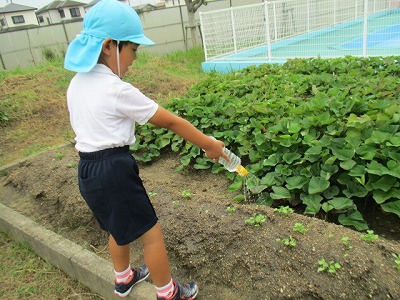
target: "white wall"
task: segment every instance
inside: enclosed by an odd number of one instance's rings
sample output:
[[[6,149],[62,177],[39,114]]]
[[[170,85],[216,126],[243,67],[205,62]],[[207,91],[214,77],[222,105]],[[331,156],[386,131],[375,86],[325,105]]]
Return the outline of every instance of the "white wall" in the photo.
[[[33,25],[38,25],[38,22],[35,14],[34,11],[21,11],[23,12],[18,12],[8,13],[4,14],[6,24],[5,28],[12,28],[20,26]],[[25,22],[24,23],[20,23],[14,24],[12,17],[16,17],[14,16],[23,16]]]

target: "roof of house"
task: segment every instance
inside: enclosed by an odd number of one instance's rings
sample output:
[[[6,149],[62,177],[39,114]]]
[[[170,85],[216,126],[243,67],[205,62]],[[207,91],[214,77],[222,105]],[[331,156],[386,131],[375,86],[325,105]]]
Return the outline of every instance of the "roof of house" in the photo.
[[[23,11],[36,10],[36,8],[22,5],[17,4],[13,3],[10,3],[4,7],[0,8],[0,13],[4,13],[19,12]]]
[[[36,12],[39,13],[40,13],[51,10],[57,10],[60,8],[75,6],[83,6],[87,4],[81,2],[75,1],[65,0],[63,1],[53,1],[51,2],[47,5],[41,8]]]

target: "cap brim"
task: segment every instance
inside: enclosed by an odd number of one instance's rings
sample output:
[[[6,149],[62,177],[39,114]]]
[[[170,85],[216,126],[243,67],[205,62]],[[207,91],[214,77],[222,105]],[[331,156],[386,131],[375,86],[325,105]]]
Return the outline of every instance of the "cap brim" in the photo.
[[[135,43],[135,44],[151,46],[156,44],[151,40],[145,36],[144,35],[142,36],[138,37],[134,37],[127,39],[131,42]]]
[[[97,64],[100,53],[101,53],[102,45],[104,38],[102,38],[86,35],[80,34],[73,40],[69,46],[65,57],[64,64],[64,68],[76,72],[89,72]]]

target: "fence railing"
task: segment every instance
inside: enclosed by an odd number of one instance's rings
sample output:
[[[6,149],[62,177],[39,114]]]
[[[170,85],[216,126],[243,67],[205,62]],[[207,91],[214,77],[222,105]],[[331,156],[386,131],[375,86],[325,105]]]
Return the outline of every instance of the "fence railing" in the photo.
[[[18,67],[24,68],[30,66],[39,65],[46,61],[46,53],[58,56],[63,56],[68,45],[81,30],[83,24],[79,21],[71,23],[56,24],[12,31],[0,32],[0,70],[6,70]],[[193,46],[193,42],[188,31],[188,16],[186,6],[182,5],[146,12],[140,14],[141,19],[146,35],[148,35],[157,45],[146,48],[146,51],[162,54],[178,51],[183,51]],[[200,20],[198,12],[203,12],[217,10],[222,8],[235,7],[248,4],[253,4],[262,2],[262,0],[216,0],[210,2],[206,5],[201,6],[195,16],[196,20]],[[201,40],[200,32],[197,31],[197,39]]]
[[[258,47],[265,46],[264,59],[274,60],[274,43],[303,35],[312,32],[320,31],[326,28],[334,27],[356,19],[362,30],[361,35],[363,36],[362,45],[359,55],[367,56],[368,33],[375,24],[368,24],[368,16],[400,7],[400,1],[392,0],[278,0],[274,1],[267,1],[257,4],[199,13],[206,61],[218,59],[223,59],[228,56],[230,60],[245,60],[250,58],[244,56],[234,57],[231,54]],[[297,57],[308,57],[307,50],[303,54],[300,48],[296,48]],[[280,59],[291,58],[293,54],[287,55],[277,54]],[[335,55],[330,55],[328,50],[327,57]],[[399,19],[393,23],[400,23]]]

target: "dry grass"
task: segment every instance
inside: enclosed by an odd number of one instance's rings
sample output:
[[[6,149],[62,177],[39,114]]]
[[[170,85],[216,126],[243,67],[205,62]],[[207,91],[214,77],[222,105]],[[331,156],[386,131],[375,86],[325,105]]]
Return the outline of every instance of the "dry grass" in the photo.
[[[22,70],[4,71],[0,72],[0,114],[2,110],[8,117],[10,121],[0,123],[1,146],[0,151],[0,165],[8,164],[16,160],[64,143],[73,140],[74,136],[69,124],[69,119],[65,96],[68,84],[74,73],[63,70],[61,58],[44,66]],[[183,95],[196,82],[205,76],[201,70],[200,64],[203,59],[202,49],[192,49],[188,53],[183,52],[161,56],[149,54],[145,52],[140,53],[139,59],[132,66],[126,75],[125,80],[132,83],[148,96],[161,104],[166,103],[169,99]]]

